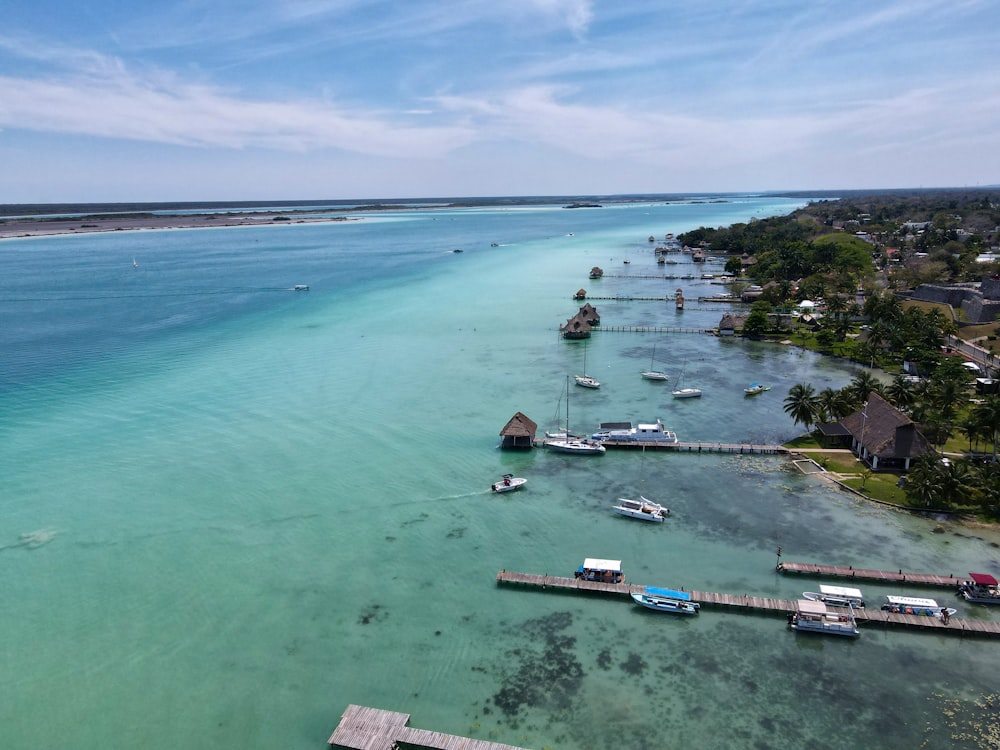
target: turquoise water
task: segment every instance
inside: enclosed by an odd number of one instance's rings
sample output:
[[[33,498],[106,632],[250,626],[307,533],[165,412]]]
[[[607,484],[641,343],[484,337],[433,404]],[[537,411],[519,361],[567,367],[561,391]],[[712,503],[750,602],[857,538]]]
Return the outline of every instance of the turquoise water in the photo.
[[[998,643],[869,629],[854,643],[792,635],[781,618],[707,610],[689,621],[660,616],[619,601],[494,586],[498,569],[568,575],[587,556],[620,558],[632,582],[792,598],[817,582],[775,575],[775,547],[783,546],[785,559],[933,572],[997,571],[997,535],[865,505],[772,457],[614,453],[595,459],[497,451],[498,432],[517,410],[549,428],[559,419],[566,377],[583,369],[584,347],[558,338],[557,327],[578,309],[571,297],[582,286],[593,295],[667,296],[680,286],[689,302],[682,314],[665,302],[595,302],[605,325],[712,327],[724,311],[693,300],[721,289],[705,281],[613,278],[611,274],[701,274],[693,263],[657,267],[647,237],[785,212],[800,204],[779,198],[743,198],[724,203],[640,204],[568,211],[557,206],[392,212],[345,222],[239,229],[154,231],[0,242],[0,478],[3,664],[0,680],[0,742],[6,747],[285,748],[321,748],[348,702],[412,713],[412,725],[534,748],[840,747],[845,723],[861,747],[979,747],[996,718],[973,702],[995,691]],[[799,432],[780,408],[785,392],[798,381],[839,388],[854,375],[850,365],[788,348],[691,334],[599,333],[587,343],[587,369],[605,383],[599,391],[570,390],[571,426],[593,430],[600,421],[661,419],[685,441],[785,441]],[[656,528],[610,514],[613,498],[642,492],[671,507],[672,519]],[[660,367],[705,391],[701,400],[674,401],[667,386],[640,379],[655,346]],[[509,470],[530,480],[522,492],[492,497],[487,486]],[[771,384],[773,391],[745,400],[741,389],[753,379]],[[957,605],[962,617],[996,617],[985,608]],[[608,273],[600,282],[586,278],[593,264]],[[869,600],[895,590],[868,584]],[[947,591],[910,591],[951,601]]]

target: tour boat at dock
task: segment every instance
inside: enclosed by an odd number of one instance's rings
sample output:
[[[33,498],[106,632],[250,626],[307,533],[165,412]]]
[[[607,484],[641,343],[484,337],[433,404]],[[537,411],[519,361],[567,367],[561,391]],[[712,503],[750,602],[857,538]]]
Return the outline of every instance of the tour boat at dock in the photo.
[[[914,597],[888,595],[886,604],[882,605],[881,609],[892,613],[912,615],[941,617],[945,614],[950,617],[956,614],[957,610],[953,608],[941,607],[934,599]]]
[[[796,612],[788,614],[788,619],[791,629],[797,632],[813,632],[839,636],[856,637],[860,635],[852,609],[848,608],[847,612],[841,613],[829,613],[825,602],[803,599],[796,602]]]
[[[647,586],[643,592],[631,592],[632,599],[638,604],[654,611],[678,614],[697,615],[700,609],[700,603],[692,602],[690,594],[686,592]]]
[[[865,606],[862,593],[859,589],[853,588],[820,584],[820,593],[812,592],[804,592],[802,596],[805,600],[821,601],[831,606],[861,608]]]
[[[970,573],[971,580],[962,582],[959,587],[959,592],[967,602],[990,604],[1000,604],[1000,585],[995,577],[989,574],[977,573]]]
[[[592,434],[591,439],[601,441],[606,440],[615,441],[648,442],[657,442],[678,443],[678,438],[674,432],[666,430],[662,422],[658,419],[653,423],[639,423],[634,428],[630,422],[622,422],[602,423],[599,431]]]
[[[616,584],[624,582],[625,578],[622,569],[621,560],[615,560],[592,558],[586,558],[583,564],[574,573],[575,578],[593,582],[612,583]]]

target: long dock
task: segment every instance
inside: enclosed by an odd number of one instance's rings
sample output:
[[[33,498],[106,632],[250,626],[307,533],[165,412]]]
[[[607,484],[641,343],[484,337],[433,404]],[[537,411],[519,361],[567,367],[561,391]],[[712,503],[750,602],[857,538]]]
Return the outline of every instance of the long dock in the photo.
[[[952,634],[1000,637],[1000,622],[972,620],[967,620],[951,617],[947,623],[936,617],[899,614],[881,610],[864,608],[853,610],[858,626],[879,624],[885,626],[912,628],[925,632],[929,631]],[[623,583],[615,584],[594,582],[573,578],[522,573],[503,570],[497,574],[496,581],[498,585],[524,585],[538,588],[612,595],[622,598],[645,591],[646,585]],[[704,607],[715,606],[746,612],[775,613],[785,616],[796,611],[795,601],[765,597],[687,590],[693,599]],[[840,611],[835,607],[830,607],[831,611]]]
[[[777,445],[742,443],[700,442],[686,442],[672,443],[663,441],[601,440],[601,444],[610,449],[655,450],[697,453],[775,454],[786,454],[790,451],[783,446]],[[547,440],[543,437],[535,440],[535,445],[543,447]]]
[[[397,750],[399,742],[409,746],[441,750],[525,750],[514,746],[408,727],[410,715],[402,713],[351,704],[347,707],[338,725],[328,740],[330,748],[343,748],[351,750]]]
[[[860,568],[793,562],[779,562],[775,569],[782,573],[798,573],[811,575],[878,582],[901,583],[909,583],[930,586],[938,586],[956,589],[963,580],[968,580],[967,576],[916,573],[903,571],[886,571]]]

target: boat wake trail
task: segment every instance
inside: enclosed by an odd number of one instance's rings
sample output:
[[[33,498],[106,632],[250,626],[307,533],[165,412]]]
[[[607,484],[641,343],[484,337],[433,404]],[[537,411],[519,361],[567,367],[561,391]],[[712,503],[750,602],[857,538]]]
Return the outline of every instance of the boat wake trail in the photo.
[[[17,542],[10,544],[0,546],[0,551],[4,551],[17,548],[36,549],[52,541],[58,533],[55,529],[41,529],[32,532],[28,532],[20,534]]]

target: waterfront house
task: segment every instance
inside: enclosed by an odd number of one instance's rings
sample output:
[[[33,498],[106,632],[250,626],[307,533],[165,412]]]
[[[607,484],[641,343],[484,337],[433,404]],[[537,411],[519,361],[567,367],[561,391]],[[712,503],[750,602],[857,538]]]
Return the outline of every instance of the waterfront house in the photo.
[[[922,455],[934,453],[934,449],[913,421],[873,391],[869,396],[868,402],[859,410],[840,421],[851,436],[851,447],[858,457],[874,471],[909,470],[914,459]]]
[[[736,330],[742,329],[745,323],[745,316],[731,313],[725,313],[722,318],[718,326],[719,334],[723,336],[730,336],[735,335]]]

